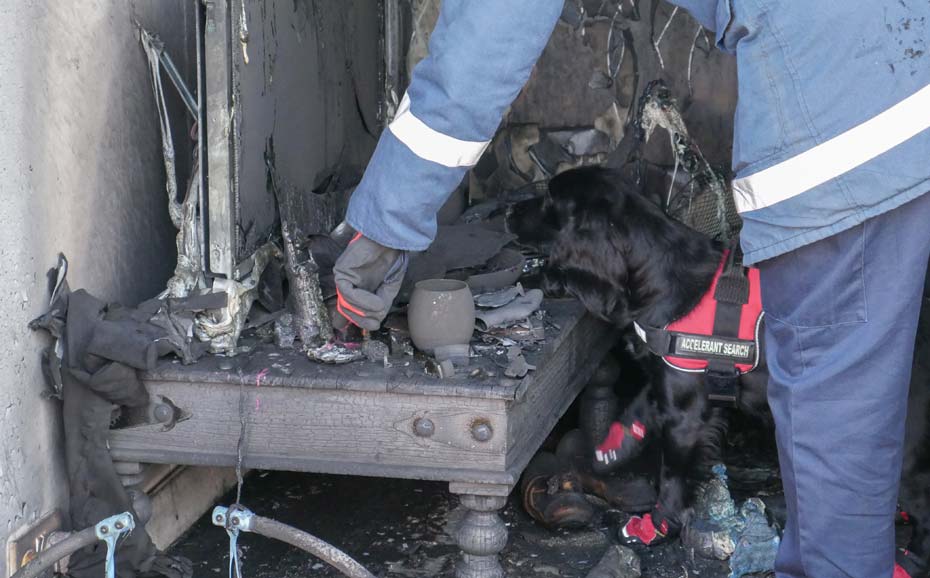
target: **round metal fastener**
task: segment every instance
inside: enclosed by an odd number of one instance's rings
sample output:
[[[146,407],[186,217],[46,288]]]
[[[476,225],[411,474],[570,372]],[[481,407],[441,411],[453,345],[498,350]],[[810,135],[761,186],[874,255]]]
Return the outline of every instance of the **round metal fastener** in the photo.
[[[413,426],[415,434],[420,437],[431,437],[435,432],[435,425],[433,421],[427,418],[417,418],[414,423]]]
[[[220,514],[219,514],[215,516],[215,521],[218,523],[222,523],[224,520],[224,516]]]
[[[477,422],[472,427],[471,433],[475,440],[481,442],[488,442],[493,436],[493,429],[489,423],[485,422]]]
[[[102,534],[106,534],[109,532],[109,528],[106,526],[102,526],[100,529],[100,533]]]
[[[237,526],[240,524],[240,518],[238,517],[233,517],[231,520],[232,525]]]
[[[115,524],[115,527],[117,530],[121,530],[125,527],[124,526],[123,522],[119,521],[118,520]]]
[[[157,421],[161,423],[166,423],[171,421],[173,417],[173,410],[169,405],[162,403],[155,405],[154,412],[154,416]]]

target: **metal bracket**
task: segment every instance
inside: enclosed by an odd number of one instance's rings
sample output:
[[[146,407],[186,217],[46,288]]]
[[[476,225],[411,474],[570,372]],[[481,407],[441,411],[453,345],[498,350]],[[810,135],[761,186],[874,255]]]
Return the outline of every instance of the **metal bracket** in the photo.
[[[229,557],[229,577],[241,578],[241,566],[239,558],[237,544],[240,531],[250,532],[252,520],[254,516],[253,512],[237,504],[230,507],[218,506],[214,508],[212,515],[213,524],[225,529],[230,538]]]
[[[252,532],[251,524],[255,514],[251,510],[239,505],[234,505],[229,507],[218,506],[213,509],[213,524],[217,526],[226,528],[228,530]]]
[[[119,538],[124,534],[131,533],[135,527],[135,520],[131,513],[125,511],[124,513],[107,518],[98,523],[95,527],[95,534],[97,538],[105,542],[107,546],[107,550],[105,566],[105,574],[106,578],[115,578],[115,560],[116,544]]]

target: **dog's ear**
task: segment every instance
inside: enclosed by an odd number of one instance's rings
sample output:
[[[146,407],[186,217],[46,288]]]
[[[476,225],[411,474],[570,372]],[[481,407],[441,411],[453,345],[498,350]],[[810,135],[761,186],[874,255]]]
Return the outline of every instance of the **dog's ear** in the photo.
[[[505,219],[505,225],[507,232],[517,235],[520,243],[540,248],[546,248],[556,237],[559,230],[558,216],[553,207],[541,196],[516,203],[508,208]]]
[[[621,209],[626,201],[626,192],[630,185],[619,172],[598,166],[589,166],[566,171],[554,177],[549,184],[550,198],[555,211],[561,217],[562,225],[573,223],[579,226],[596,226],[607,219],[611,211]]]
[[[620,326],[627,326],[630,322],[625,292],[594,276],[576,271],[566,277],[565,288],[567,292],[579,299],[587,311],[605,321]]]
[[[547,296],[559,297],[563,297],[567,294],[567,290],[563,271],[557,267],[548,264],[543,271],[541,288]]]
[[[628,274],[624,257],[611,243],[607,242],[608,232],[604,231],[594,235],[592,231],[568,233],[563,231],[553,248],[545,277],[547,291],[560,290],[579,299],[589,312],[606,321],[621,326],[626,326],[631,322],[627,292]]]

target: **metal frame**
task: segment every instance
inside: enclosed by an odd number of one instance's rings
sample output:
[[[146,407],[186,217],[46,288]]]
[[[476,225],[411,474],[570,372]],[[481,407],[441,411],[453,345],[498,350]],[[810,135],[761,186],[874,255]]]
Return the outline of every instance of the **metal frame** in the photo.
[[[205,263],[207,273],[228,278],[232,278],[237,244],[237,234],[235,200],[234,133],[236,129],[234,121],[232,43],[232,19],[229,0],[203,0],[204,14],[204,33],[202,83],[201,100],[205,100],[207,106],[201,111],[206,120],[206,161],[201,163],[206,169],[206,205],[201,207],[205,214],[207,249]]]

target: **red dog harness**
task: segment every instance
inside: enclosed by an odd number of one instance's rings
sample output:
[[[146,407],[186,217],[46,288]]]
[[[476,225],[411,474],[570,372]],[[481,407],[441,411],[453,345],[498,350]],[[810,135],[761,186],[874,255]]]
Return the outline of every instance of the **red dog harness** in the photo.
[[[731,251],[725,251],[710,287],[695,308],[683,317],[662,328],[651,327],[634,323],[635,331],[651,352],[662,357],[666,364],[679,371],[707,373],[708,377],[708,396],[711,401],[726,404],[736,404],[738,376],[756,369],[760,356],[760,332],[763,316],[758,269],[742,267],[731,255]]]

